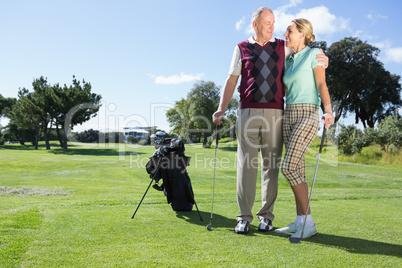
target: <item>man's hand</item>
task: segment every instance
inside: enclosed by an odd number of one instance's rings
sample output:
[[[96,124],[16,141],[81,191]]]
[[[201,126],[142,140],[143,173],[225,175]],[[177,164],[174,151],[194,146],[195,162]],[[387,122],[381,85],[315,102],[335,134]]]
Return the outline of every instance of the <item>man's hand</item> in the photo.
[[[222,123],[222,120],[220,119],[222,119],[224,115],[224,111],[220,110],[218,110],[212,115],[212,119],[214,123],[214,124],[219,125],[223,124]]]
[[[318,54],[316,57],[316,59],[320,62],[318,63],[322,64],[324,69],[326,69],[328,67],[329,63],[329,59],[324,53],[322,49],[320,47],[320,50],[322,54]]]

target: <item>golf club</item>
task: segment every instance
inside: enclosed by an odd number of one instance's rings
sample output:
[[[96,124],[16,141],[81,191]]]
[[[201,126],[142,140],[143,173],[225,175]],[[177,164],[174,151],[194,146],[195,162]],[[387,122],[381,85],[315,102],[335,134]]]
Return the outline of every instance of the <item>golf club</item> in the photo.
[[[219,135],[219,129],[222,127],[217,125],[216,128],[216,137],[215,154],[214,168],[213,185],[212,199],[211,212],[210,222],[207,226],[207,230],[209,231],[212,231],[213,210],[214,198],[215,184],[216,176],[216,172],[217,154],[218,145]]]
[[[311,199],[312,194],[316,177],[318,166],[320,158],[320,154],[321,154],[324,141],[325,137],[326,129],[324,124],[324,127],[321,139],[321,144],[320,144],[318,156],[313,179],[312,183],[309,197],[308,204],[304,221],[300,238],[294,237],[295,238],[289,237],[289,241],[292,243],[299,243],[303,237],[305,227],[307,219],[307,217],[310,205]]]

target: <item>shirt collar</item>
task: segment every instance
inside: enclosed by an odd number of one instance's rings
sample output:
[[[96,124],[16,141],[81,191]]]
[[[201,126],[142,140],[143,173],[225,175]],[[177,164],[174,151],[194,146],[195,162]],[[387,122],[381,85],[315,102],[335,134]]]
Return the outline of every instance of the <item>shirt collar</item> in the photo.
[[[253,36],[252,36],[248,39],[249,43],[254,44],[256,43],[260,45],[261,46],[263,46],[269,42],[275,42],[275,38],[273,37],[268,41],[263,44],[261,44],[255,40]]]
[[[302,50],[295,54],[294,53],[289,56],[289,59],[295,60],[294,59],[303,55],[307,53],[311,48],[308,46],[306,46],[306,47],[302,49]]]

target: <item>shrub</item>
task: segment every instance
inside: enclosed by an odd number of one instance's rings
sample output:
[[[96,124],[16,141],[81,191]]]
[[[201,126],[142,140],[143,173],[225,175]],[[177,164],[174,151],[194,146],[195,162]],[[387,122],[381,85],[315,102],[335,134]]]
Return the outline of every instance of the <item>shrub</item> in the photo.
[[[363,138],[363,132],[352,125],[347,126],[340,124],[339,125],[341,129],[340,132],[337,136],[338,143],[338,147],[343,154],[350,155],[358,153],[361,151],[365,143],[365,142]]]
[[[75,139],[80,142],[91,143],[95,143],[99,142],[99,136],[100,132],[97,130],[90,129],[82,132],[76,133],[73,134]]]
[[[136,137],[132,136],[128,136],[127,139],[127,143],[132,144],[137,144],[140,140]]]
[[[397,112],[394,112],[393,114],[385,118],[378,124],[376,134],[376,142],[381,145],[387,153],[392,144],[398,151],[402,144],[402,120],[399,116]]]
[[[400,151],[395,151],[391,153],[383,152],[383,155],[381,161],[383,164],[397,166],[399,168],[402,162],[402,151],[398,150]]]
[[[370,146],[372,147],[367,147],[363,148],[360,154],[363,158],[376,160],[380,160],[381,159],[383,154],[382,150],[378,147]]]

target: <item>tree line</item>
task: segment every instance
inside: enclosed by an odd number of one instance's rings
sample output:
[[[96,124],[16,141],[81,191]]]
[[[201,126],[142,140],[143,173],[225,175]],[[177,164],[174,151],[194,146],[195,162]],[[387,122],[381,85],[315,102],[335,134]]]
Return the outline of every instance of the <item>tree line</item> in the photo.
[[[355,116],[355,124],[361,122],[365,128],[373,128],[385,118],[389,116],[402,107],[400,75],[389,73],[379,59],[379,49],[357,38],[349,37],[331,44],[328,48],[326,42],[314,42],[311,46],[322,48],[324,52],[330,59],[329,66],[326,71],[326,79],[333,106],[336,125],[339,120],[352,112]],[[100,106],[101,96],[91,92],[91,85],[83,80],[82,83],[74,78],[71,86],[50,85],[44,77],[34,80],[32,84],[33,92],[23,88],[18,91],[18,99],[5,98],[0,95],[0,116],[6,115],[10,120],[7,128],[13,139],[23,143],[27,136],[35,136],[36,144],[39,138],[44,137],[48,149],[50,148],[48,136],[51,130],[55,129],[61,147],[67,148],[67,137],[64,128],[71,128],[88,120],[95,115]],[[186,97],[176,102],[173,108],[167,111],[166,117],[172,128],[172,134],[180,136],[185,140],[195,142],[203,142],[204,146],[209,146],[214,138],[215,127],[212,121],[212,115],[216,110],[219,104],[221,88],[211,81],[199,81],[194,84]],[[228,105],[222,127],[227,131],[221,135],[234,137],[238,105],[238,98],[236,94]]]
[[[79,142],[88,143],[124,143],[126,138],[125,137],[124,133],[120,132],[100,132],[99,130],[89,129],[90,130],[85,130],[81,132],[75,132],[71,134],[74,139],[75,140]]]
[[[0,97],[0,116],[4,115],[10,119],[7,128],[10,139],[19,141],[22,145],[30,137],[34,137],[35,150],[37,149],[39,139],[43,137],[46,144],[46,149],[50,149],[49,134],[53,129],[57,134],[57,138],[62,148],[67,149],[67,130],[85,122],[95,116],[100,107],[102,96],[91,92],[92,86],[83,79],[82,83],[73,76],[72,84],[60,86],[58,83],[53,85],[49,84],[46,78],[42,76],[32,82],[33,91],[23,88],[18,90],[18,99]]]
[[[144,145],[151,144],[151,139],[152,141],[151,135],[161,130],[157,128],[151,128],[148,135],[141,139],[134,136],[128,136],[127,139],[123,132],[101,132],[98,130],[91,129],[78,132],[74,132],[70,134],[74,141],[86,143],[120,143],[135,144]],[[171,138],[167,133],[165,138]]]

